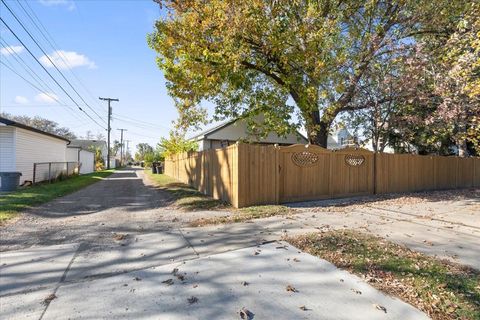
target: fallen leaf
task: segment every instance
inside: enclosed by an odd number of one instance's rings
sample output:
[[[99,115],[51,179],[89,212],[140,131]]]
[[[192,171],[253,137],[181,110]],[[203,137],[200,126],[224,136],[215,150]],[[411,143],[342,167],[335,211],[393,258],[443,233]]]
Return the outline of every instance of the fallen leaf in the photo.
[[[385,313],[387,313],[387,309],[383,306],[376,304],[372,305],[378,310],[383,311]]]
[[[57,296],[53,293],[49,295],[43,300],[43,302],[46,306],[47,305],[53,300],[57,298]]]
[[[170,285],[174,284],[174,283],[173,279],[168,279],[164,281],[161,282],[164,283],[170,286]]]
[[[132,280],[139,281],[143,280],[142,279],[138,277],[136,277]]]
[[[184,281],[185,280],[185,276],[181,274],[176,274],[176,276],[179,280]]]
[[[193,304],[198,302],[198,298],[194,296],[192,296],[186,300],[190,303],[188,304]]]
[[[250,311],[244,307],[239,311],[240,317],[240,318],[245,320],[249,320],[253,319],[254,314]]]
[[[303,305],[299,307],[302,311],[308,311],[309,309],[304,305]]]
[[[247,286],[250,284],[248,282],[244,281],[242,283],[243,286]]]
[[[113,238],[118,241],[120,241],[126,239],[127,235],[128,234],[114,234]]]
[[[353,289],[350,290],[357,294],[361,294],[363,293],[359,290],[351,288]]]
[[[286,290],[290,292],[298,292],[296,288],[291,285],[287,285]]]
[[[296,262],[300,262],[300,260],[296,258],[294,258],[293,261]]]

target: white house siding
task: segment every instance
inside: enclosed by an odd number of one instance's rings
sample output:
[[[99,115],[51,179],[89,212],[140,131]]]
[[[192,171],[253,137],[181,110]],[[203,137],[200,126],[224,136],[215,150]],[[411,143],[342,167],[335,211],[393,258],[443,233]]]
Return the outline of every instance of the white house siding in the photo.
[[[81,163],[80,170],[80,174],[85,174],[94,172],[95,168],[95,154],[92,152],[84,150],[80,150],[80,165]]]
[[[14,128],[6,126],[0,126],[0,172],[8,172],[15,171],[16,166],[15,165],[15,140],[14,138],[15,132]]]
[[[78,162],[79,160],[79,150],[81,150],[81,148],[77,147],[67,147],[66,150],[66,160],[64,161],[71,162]]]
[[[239,120],[234,123],[220,129],[210,134],[207,134],[207,138],[211,140],[224,140],[237,141],[243,139],[249,139],[248,134],[247,125],[244,120]],[[252,142],[273,143],[292,144],[303,143],[307,143],[299,135],[295,134],[289,134],[285,137],[281,137],[274,133],[270,133],[264,138],[258,141],[253,140]]]
[[[66,162],[66,151],[67,141],[62,140],[38,133],[19,128],[15,128],[16,132],[16,137],[15,141],[16,145],[16,171],[22,172],[21,183],[25,181],[33,181],[33,169],[34,163],[45,162]],[[40,180],[48,175],[48,165],[37,167],[37,171],[36,178]],[[58,169],[57,166],[53,166],[52,171]]]
[[[66,154],[66,161],[71,162],[79,162],[80,168],[79,174],[84,174],[91,173],[95,171],[95,153],[85,150],[84,150],[79,147],[67,147]]]

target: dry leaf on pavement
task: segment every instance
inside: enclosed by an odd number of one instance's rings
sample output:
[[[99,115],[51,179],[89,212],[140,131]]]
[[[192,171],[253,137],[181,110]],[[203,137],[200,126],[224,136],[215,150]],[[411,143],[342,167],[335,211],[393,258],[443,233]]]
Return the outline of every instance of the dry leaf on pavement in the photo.
[[[194,296],[192,296],[186,300],[190,303],[188,304],[193,304],[198,302],[198,298]]]
[[[253,319],[253,313],[244,307],[239,311],[240,317],[240,318],[245,320],[249,320]]]
[[[287,285],[286,290],[290,292],[298,292],[298,290],[294,287],[291,285]]]
[[[383,311],[385,313],[387,313],[387,309],[383,306],[376,304],[372,305],[378,310]]]

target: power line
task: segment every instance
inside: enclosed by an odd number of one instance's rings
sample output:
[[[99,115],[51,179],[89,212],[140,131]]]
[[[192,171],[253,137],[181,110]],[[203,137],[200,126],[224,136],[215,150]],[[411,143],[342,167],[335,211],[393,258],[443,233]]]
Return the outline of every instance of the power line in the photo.
[[[80,110],[84,113],[95,123],[103,129],[106,129],[101,125],[87,113],[83,110],[80,106],[63,87],[53,76],[43,65],[35,56],[31,51],[25,44],[2,18],[0,16],[0,20],[15,37],[23,46],[27,51],[35,60],[49,76],[60,88],[69,98],[77,107]]]
[[[149,138],[153,139],[157,139],[161,138],[159,136],[155,137],[146,135],[131,131],[129,131],[131,135],[132,134],[138,136]]]
[[[42,52],[49,61],[54,67],[71,88],[88,108],[102,121],[105,122],[105,120],[101,117],[98,114],[83,98],[73,86],[70,81],[66,78],[64,74],[56,65],[45,51],[39,44],[35,38],[32,35],[26,28],[16,15],[5,2],[6,1],[2,0],[1,1],[15,19],[21,26],[23,29]]]
[[[101,108],[97,101],[89,90],[77,75],[72,69],[69,63],[64,55],[62,51],[56,49],[59,47],[57,43],[36,14],[34,10],[30,7],[29,3],[25,0],[25,3],[31,13],[30,15],[22,4],[20,0],[17,1],[19,5],[32,22],[33,24],[50,46],[53,50],[57,52],[62,61],[69,67],[69,72],[71,73],[81,86],[87,93],[94,102]]]
[[[43,92],[43,90],[39,88],[21,75],[15,70],[11,67],[4,63],[4,61],[0,61],[0,64],[4,65],[7,68],[21,78],[30,85],[34,88],[40,92]],[[71,106],[65,105],[63,106],[67,106],[69,109],[66,110],[71,110],[73,116],[79,120],[81,120],[75,113],[73,108]],[[50,97],[59,103],[61,102],[55,97],[49,95],[49,97]],[[62,106],[60,103],[58,106]],[[4,107],[8,107],[6,106],[1,106]]]
[[[114,114],[114,118],[121,121],[129,122],[133,123],[137,123],[140,125],[146,126],[150,126],[157,129],[159,127],[169,130],[171,129],[161,124],[157,124],[151,123],[136,119],[125,116],[124,115]]]
[[[111,98],[105,98],[99,97],[100,100],[107,101],[108,103],[108,126],[107,133],[108,131],[108,136],[107,141],[108,139],[107,150],[107,169],[110,169],[110,137],[111,129],[110,124],[112,112],[111,103],[113,101],[119,102],[119,99]]]
[[[10,56],[18,62],[18,63],[23,69],[42,89],[41,91],[46,93],[47,91],[53,92],[53,91],[46,83],[46,82],[41,79],[36,73],[15,50],[11,49],[9,45],[4,41],[0,38],[0,42],[10,54]]]
[[[122,129],[116,129],[120,131],[121,131],[121,136],[120,153],[120,158],[121,156],[120,162],[123,167],[123,151],[124,147],[123,142],[123,135],[124,131],[129,131],[126,129],[120,128]]]

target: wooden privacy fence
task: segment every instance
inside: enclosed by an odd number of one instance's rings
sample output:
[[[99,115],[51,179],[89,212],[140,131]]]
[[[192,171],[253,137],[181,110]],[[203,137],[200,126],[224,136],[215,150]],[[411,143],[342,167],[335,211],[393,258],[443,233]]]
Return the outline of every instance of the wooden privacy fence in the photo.
[[[350,148],[332,151],[317,146],[295,145],[284,147],[278,147],[270,145],[255,145],[239,143],[225,148],[173,155],[165,161],[165,174],[194,187],[203,193],[230,203],[236,207],[264,204],[274,204],[298,201],[374,194],[464,188],[480,186],[480,158],[468,158],[412,155],[408,154],[376,154],[367,150]]]

